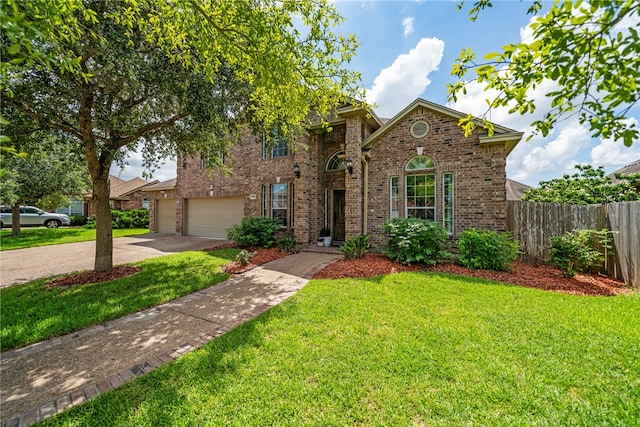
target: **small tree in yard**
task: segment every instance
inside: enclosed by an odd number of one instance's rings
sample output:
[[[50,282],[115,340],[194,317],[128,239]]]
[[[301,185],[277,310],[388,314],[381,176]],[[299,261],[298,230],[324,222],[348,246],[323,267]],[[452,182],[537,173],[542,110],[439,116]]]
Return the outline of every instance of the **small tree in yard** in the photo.
[[[606,253],[612,249],[611,240],[611,232],[606,229],[598,230],[574,230],[559,236],[555,236],[551,238],[551,245],[549,249],[550,262],[563,270],[566,276],[571,277],[580,272],[590,271],[594,272],[602,263],[606,261]]]

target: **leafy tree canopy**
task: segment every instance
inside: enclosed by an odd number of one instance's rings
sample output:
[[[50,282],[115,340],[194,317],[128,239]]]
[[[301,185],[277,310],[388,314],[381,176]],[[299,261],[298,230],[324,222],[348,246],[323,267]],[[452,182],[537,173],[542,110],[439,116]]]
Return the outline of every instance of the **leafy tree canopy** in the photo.
[[[605,174],[603,167],[594,168],[590,165],[575,165],[578,172],[572,175],[566,174],[561,178],[540,182],[540,187],[526,190],[522,198],[523,201],[574,204],[580,205],[609,203],[625,201],[640,200],[640,196],[636,190],[640,181],[640,174],[615,174],[615,180]]]
[[[475,73],[473,81],[483,85],[486,90],[494,90],[499,94],[492,99],[487,99],[488,111],[498,107],[508,107],[512,113],[524,114],[533,112],[537,106],[530,93],[546,80],[553,80],[558,88],[545,94],[551,99],[551,108],[543,118],[532,123],[534,132],[529,138],[538,133],[546,136],[557,123],[573,115],[577,115],[581,124],[588,124],[593,136],[621,140],[628,146],[638,141],[640,133],[629,112],[637,106],[640,96],[640,39],[636,24],[640,19],[640,3],[636,0],[556,0],[545,14],[536,18],[530,25],[533,33],[531,40],[504,46],[501,52],[488,53],[479,63],[473,50],[464,49],[452,68],[452,74],[463,79],[472,69]],[[475,20],[483,9],[492,6],[492,0],[477,0],[469,12],[471,20]],[[461,81],[448,87],[450,98],[455,101],[460,93],[466,93],[465,82]],[[471,133],[475,126],[474,118],[470,116],[460,121],[466,133]],[[529,10],[528,14],[535,14],[542,9],[542,0],[535,0]],[[491,124],[485,119],[484,125],[492,132]],[[463,7],[464,0],[458,6]]]
[[[177,152],[183,155],[204,154],[208,165],[216,165],[241,124],[249,123],[256,129],[279,129],[279,135],[293,135],[302,129],[313,108],[321,118],[341,103],[361,98],[358,74],[344,68],[355,52],[356,42],[353,36],[345,37],[333,33],[332,28],[342,20],[333,7],[322,0],[291,1],[263,0],[211,1],[124,0],[119,2],[102,0],[36,0],[27,2],[7,0],[3,18],[2,72],[3,117],[12,122],[11,110],[27,116],[54,132],[59,132],[75,140],[73,151],[84,155],[93,184],[97,221],[96,270],[112,269],[112,248],[108,174],[111,163],[123,160],[129,150],[140,150],[149,169],[160,159]]]

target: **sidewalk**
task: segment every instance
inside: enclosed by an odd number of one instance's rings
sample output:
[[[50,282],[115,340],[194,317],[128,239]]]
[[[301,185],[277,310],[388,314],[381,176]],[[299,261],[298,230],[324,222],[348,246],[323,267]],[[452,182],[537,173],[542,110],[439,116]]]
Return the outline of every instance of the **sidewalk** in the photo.
[[[302,252],[272,262],[233,277],[222,283],[186,296],[168,303],[74,333],[1,354],[2,395],[1,400],[1,426],[26,426],[49,417],[65,409],[82,403],[100,394],[111,390],[211,341],[287,299],[304,286],[316,271],[340,258],[339,254]]]

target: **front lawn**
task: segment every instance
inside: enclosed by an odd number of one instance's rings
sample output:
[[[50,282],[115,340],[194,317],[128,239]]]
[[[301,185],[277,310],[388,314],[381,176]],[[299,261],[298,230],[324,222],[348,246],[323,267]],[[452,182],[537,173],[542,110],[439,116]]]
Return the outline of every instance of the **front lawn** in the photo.
[[[22,285],[16,285],[0,290],[0,299],[2,306],[0,313],[0,345],[2,351],[36,342],[74,331],[161,304],[187,294],[226,280],[230,276],[222,272],[220,267],[232,260],[238,251],[234,249],[224,249],[208,252],[194,251],[160,257],[139,262],[131,265],[142,267],[142,271],[133,275],[109,282],[61,288],[46,289],[45,283],[50,279],[42,279]]]
[[[185,426],[230,425],[237,426],[296,425],[399,425],[432,426],[477,425],[505,426],[522,425],[639,425],[640,414],[640,295],[634,294],[615,297],[583,297],[512,286],[442,274],[406,273],[367,279],[314,280],[290,300],[199,349],[143,377],[47,421],[44,425]]]
[[[74,228],[63,228],[51,229],[43,227],[29,228],[21,228],[21,235],[17,237],[12,237],[10,229],[4,229],[0,231],[0,250],[9,250],[51,245],[96,240],[96,229]],[[150,233],[148,229],[117,229],[113,230],[113,238],[121,237],[141,235]]]

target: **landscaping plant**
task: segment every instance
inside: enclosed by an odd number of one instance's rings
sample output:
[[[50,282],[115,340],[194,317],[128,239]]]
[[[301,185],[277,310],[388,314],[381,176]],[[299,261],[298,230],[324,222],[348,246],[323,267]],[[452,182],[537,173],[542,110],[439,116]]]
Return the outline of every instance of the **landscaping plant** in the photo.
[[[349,239],[341,246],[340,250],[344,255],[346,259],[358,259],[363,258],[366,253],[370,236],[362,234],[354,238]]]
[[[551,245],[549,249],[549,261],[556,266],[563,270],[566,276],[570,277],[574,276],[577,272],[594,271],[605,261],[606,257],[603,251],[609,251],[612,249],[611,240],[611,232],[606,229],[599,230],[573,230],[559,236],[555,236],[551,238]]]
[[[149,211],[146,209],[123,210],[111,209],[112,225],[113,230],[114,229],[149,228]],[[87,220],[84,227],[90,229],[96,229],[96,219],[95,215],[91,215]]]
[[[253,217],[243,218],[240,224],[237,224],[227,229],[227,238],[242,247],[251,246],[255,246],[263,248],[269,248],[274,245],[276,232],[283,226],[278,218]]]
[[[493,231],[471,228],[463,231],[460,235],[457,245],[459,253],[458,261],[464,266],[471,269],[477,269],[501,271],[506,271],[510,270],[511,263],[516,260],[519,255],[519,247],[518,242],[514,240],[511,233],[500,233]]]
[[[249,264],[251,257],[252,257],[257,253],[255,252],[251,252],[246,250],[242,250],[235,256],[234,261],[238,262],[242,265],[244,266],[248,264]]]
[[[396,218],[385,222],[382,227],[390,237],[385,250],[386,255],[391,259],[406,264],[420,262],[431,265],[435,264],[449,255],[445,248],[445,242],[448,236],[447,231],[437,222],[415,218]]]
[[[279,250],[283,252],[296,253],[300,251],[300,244],[290,237],[285,237],[279,240],[278,240],[276,245]]]

